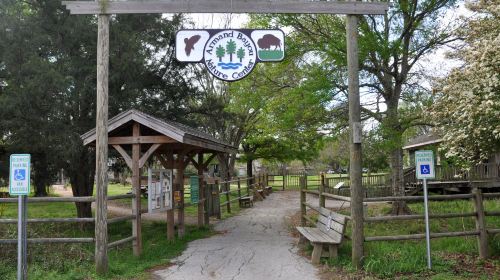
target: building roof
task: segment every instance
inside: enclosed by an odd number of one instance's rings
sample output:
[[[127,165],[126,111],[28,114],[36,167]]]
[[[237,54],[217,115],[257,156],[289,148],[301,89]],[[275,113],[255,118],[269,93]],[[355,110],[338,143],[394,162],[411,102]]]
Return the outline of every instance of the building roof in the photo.
[[[171,121],[162,120],[140,111],[133,109],[121,113],[112,118],[108,122],[108,135],[115,133],[119,133],[119,130],[135,121],[145,127],[157,133],[171,138],[180,143],[198,147],[218,152],[232,153],[236,153],[238,149],[235,147],[206,133],[185,125]],[[85,146],[96,141],[96,130],[95,128],[80,136]]]
[[[403,150],[412,150],[419,147],[425,146],[442,142],[442,138],[438,135],[431,133],[426,133],[428,134],[421,135],[414,138],[407,142],[405,146],[404,145]]]

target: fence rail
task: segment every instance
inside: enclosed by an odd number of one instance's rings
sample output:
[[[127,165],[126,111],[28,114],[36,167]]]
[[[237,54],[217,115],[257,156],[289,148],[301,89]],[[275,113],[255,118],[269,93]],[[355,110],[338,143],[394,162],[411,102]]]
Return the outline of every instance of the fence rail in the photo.
[[[27,203],[37,203],[56,202],[60,203],[75,202],[95,202],[95,197],[91,196],[85,196],[81,197],[27,197]],[[33,218],[27,219],[27,223],[94,223],[96,218],[75,218]],[[96,240],[93,238],[28,238],[28,243],[38,243],[42,244],[51,243],[91,243]],[[108,219],[108,223],[112,224],[117,222],[135,219],[136,215],[126,215],[128,216],[118,217]],[[107,201],[114,200],[131,198],[135,198],[135,194],[126,194],[120,195],[108,196]],[[16,224],[19,219],[11,218],[0,219],[0,224]],[[18,203],[18,198],[0,198],[0,203]],[[17,239],[0,239],[0,244],[14,244],[18,242]],[[117,243],[118,242],[110,243],[108,246],[114,247],[129,241],[133,240],[126,238]]]
[[[432,195],[427,198],[433,201],[470,200],[474,207],[474,212],[456,213],[434,213],[428,216],[432,219],[464,218],[467,217],[473,218],[475,222],[475,230],[452,231],[448,232],[431,233],[430,238],[462,237],[465,236],[476,236],[478,240],[478,245],[479,255],[483,258],[488,257],[488,235],[500,233],[500,228],[487,228],[486,217],[500,216],[500,211],[485,211],[483,200],[487,198],[500,198],[500,193],[483,192],[482,188],[475,186],[470,193],[464,194],[442,195]],[[307,223],[313,224],[316,222],[307,215],[307,208],[316,211],[321,207],[325,207],[325,200],[330,199],[344,201],[350,201],[350,197],[326,193],[328,182],[333,181],[321,175],[322,180],[318,190],[311,190],[307,188],[307,179],[304,175],[300,180],[300,195],[301,225],[306,227]],[[415,234],[376,236],[368,236],[364,237],[365,242],[382,241],[391,241],[414,240],[424,239],[426,234],[420,233]],[[393,221],[414,220],[425,219],[424,215],[419,215],[381,216],[370,217],[365,214],[364,223],[371,223]],[[386,196],[382,197],[373,197],[365,198],[363,202],[367,202],[420,201],[424,200],[424,196]],[[307,194],[314,195],[319,197],[319,205],[315,206],[307,202]]]
[[[207,183],[209,191],[218,198],[218,209],[215,209],[216,216],[220,219],[222,211],[225,208],[227,213],[231,213],[232,205],[233,202],[242,200],[243,198],[256,195],[256,189],[262,189],[268,185],[268,181],[269,179],[267,174],[263,173],[250,177],[239,177],[235,179],[231,179],[224,181],[220,181],[215,180],[214,184]],[[237,187],[236,189],[231,189],[231,183],[236,183]],[[236,192],[236,197],[231,198]],[[221,202],[223,197],[225,198],[223,202]]]

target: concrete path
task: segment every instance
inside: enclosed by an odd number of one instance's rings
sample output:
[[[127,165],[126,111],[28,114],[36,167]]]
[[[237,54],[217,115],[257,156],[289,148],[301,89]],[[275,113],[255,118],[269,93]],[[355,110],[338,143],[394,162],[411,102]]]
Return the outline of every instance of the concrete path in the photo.
[[[188,280],[207,279],[264,280],[271,279],[302,280],[306,279],[310,280],[319,279],[318,269],[313,266],[308,259],[297,254],[296,239],[291,236],[285,222],[286,217],[292,215],[299,210],[299,192],[275,192],[262,202],[256,202],[253,208],[244,210],[237,216],[226,219],[216,224],[215,229],[223,233],[212,237],[191,242],[185,252],[173,261],[174,265],[167,269],[154,272],[155,278],[162,279]]]

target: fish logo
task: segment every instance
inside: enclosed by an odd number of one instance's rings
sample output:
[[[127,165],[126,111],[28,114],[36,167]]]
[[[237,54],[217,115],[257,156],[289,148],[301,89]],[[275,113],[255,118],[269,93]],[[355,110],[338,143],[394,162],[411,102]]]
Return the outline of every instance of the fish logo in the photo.
[[[201,36],[199,35],[195,35],[189,38],[184,38],[185,46],[185,52],[187,56],[190,56],[192,50],[194,50],[194,45],[200,40]]]

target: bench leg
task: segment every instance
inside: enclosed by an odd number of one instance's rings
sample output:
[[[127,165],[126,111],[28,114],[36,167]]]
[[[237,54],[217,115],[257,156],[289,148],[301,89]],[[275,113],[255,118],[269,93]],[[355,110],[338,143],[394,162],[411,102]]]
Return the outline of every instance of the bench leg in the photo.
[[[315,243],[313,244],[314,248],[312,253],[311,262],[314,264],[318,264],[320,263],[320,259],[322,252],[323,248],[323,244],[319,243]]]
[[[301,234],[300,233],[299,241],[299,245],[303,246],[306,245],[308,240]]]
[[[338,254],[338,246],[336,245],[329,245],[329,257],[332,258],[337,258]]]

